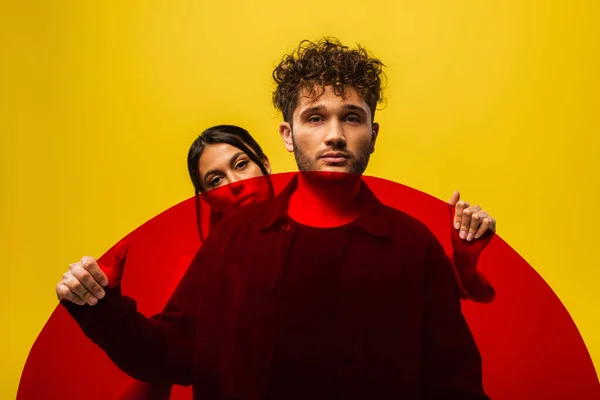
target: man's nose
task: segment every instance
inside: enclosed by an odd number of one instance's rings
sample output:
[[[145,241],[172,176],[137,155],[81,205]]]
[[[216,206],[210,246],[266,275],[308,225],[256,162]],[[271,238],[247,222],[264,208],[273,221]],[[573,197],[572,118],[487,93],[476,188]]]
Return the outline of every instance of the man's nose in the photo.
[[[328,146],[337,147],[344,147],[346,143],[346,139],[344,133],[342,125],[339,121],[332,121],[329,127],[327,134],[325,138],[325,142]]]

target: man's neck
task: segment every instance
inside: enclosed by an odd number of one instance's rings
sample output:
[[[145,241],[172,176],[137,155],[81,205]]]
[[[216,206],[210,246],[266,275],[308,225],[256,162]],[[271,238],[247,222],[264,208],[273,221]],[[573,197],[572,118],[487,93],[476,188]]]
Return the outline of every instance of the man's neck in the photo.
[[[361,182],[360,176],[342,173],[312,172],[299,172],[297,190],[291,195],[288,206],[288,215],[296,221],[304,225],[319,227],[336,227],[345,225],[357,219],[360,214],[360,208],[358,196]]]

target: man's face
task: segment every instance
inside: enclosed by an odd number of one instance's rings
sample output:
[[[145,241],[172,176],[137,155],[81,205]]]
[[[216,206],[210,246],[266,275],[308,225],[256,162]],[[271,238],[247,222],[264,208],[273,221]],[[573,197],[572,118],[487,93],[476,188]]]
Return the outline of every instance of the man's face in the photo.
[[[367,167],[370,156],[374,151],[374,147],[379,127],[371,121],[371,110],[354,88],[346,87],[343,96],[337,96],[331,86],[326,86],[324,91],[317,89],[311,97],[306,89],[300,94],[297,108],[294,110],[292,124],[283,121],[280,126],[280,133],[283,139],[287,150],[294,153],[298,167],[300,171],[320,171],[343,172],[361,175]]]

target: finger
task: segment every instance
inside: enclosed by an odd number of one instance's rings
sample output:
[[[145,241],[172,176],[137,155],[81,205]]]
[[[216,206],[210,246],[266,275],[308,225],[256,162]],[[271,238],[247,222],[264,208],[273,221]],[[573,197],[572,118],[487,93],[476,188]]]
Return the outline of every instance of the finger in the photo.
[[[59,301],[67,300],[75,304],[82,305],[87,304],[83,300],[76,295],[61,281],[56,287],[56,291]]]
[[[477,205],[466,208],[463,212],[463,216],[461,224],[460,238],[469,240],[468,237],[472,221],[472,215],[482,209]]]
[[[81,266],[75,266],[70,272],[73,277],[79,282],[82,288],[87,292],[89,292],[89,295],[97,299],[102,299],[105,295],[104,291],[98,282],[94,279],[90,273]],[[83,296],[82,293],[75,291],[76,294],[89,303],[89,299]]]
[[[484,235],[489,228],[490,226],[490,219],[487,215],[483,217],[482,218],[481,223],[475,235],[475,239],[479,239],[482,235]]]
[[[469,207],[472,213],[472,214],[482,211],[481,207],[479,205],[475,205],[470,207]]]
[[[97,298],[95,298],[79,280],[69,272],[65,274],[64,273],[62,282],[74,295],[78,297],[86,303],[90,305],[95,305],[97,302]]]
[[[490,230],[495,232],[496,230],[496,221],[494,217],[488,216],[489,217],[485,218],[489,220],[489,228]]]
[[[95,282],[97,282],[101,287],[108,285],[108,279],[106,275],[97,262],[95,258],[87,256],[84,256],[80,262],[81,266],[85,270],[91,275]]]
[[[482,230],[481,226],[477,232],[477,235],[475,235],[475,239],[479,239],[488,229],[493,232],[497,231],[496,230],[496,220],[488,215],[487,215],[481,220],[481,225],[485,224],[486,228]],[[478,232],[481,231],[481,234]]]
[[[472,241],[476,234],[480,225],[482,220],[488,214],[484,211],[477,211],[472,214],[470,228],[469,226],[469,231],[467,237],[467,241]]]
[[[78,296],[76,294],[72,293],[73,298],[72,302],[75,304],[82,306],[86,305],[86,302]]]
[[[455,206],[460,199],[460,194],[458,190],[455,190],[452,196],[448,202],[451,206]]]
[[[63,277],[62,283],[75,295],[88,304],[92,306],[96,304],[98,300],[75,276],[70,273],[65,273]]]
[[[456,204],[455,208],[454,223],[454,228],[458,230],[461,226],[461,224],[463,217],[463,211],[467,208],[469,207],[469,203],[462,201],[458,201]]]
[[[471,222],[471,218],[472,214],[476,212],[480,209],[479,206],[473,206],[467,208],[463,210],[461,222],[460,233],[459,235],[461,239],[466,239],[467,237]]]

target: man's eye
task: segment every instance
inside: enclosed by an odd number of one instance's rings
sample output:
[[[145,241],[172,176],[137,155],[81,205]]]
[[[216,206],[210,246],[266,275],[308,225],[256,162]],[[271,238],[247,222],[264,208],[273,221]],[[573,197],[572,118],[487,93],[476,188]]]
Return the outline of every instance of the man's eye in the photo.
[[[350,115],[346,117],[346,120],[349,122],[359,123],[360,121],[360,117],[356,115]]]
[[[319,116],[312,116],[308,118],[308,122],[315,123],[321,122],[322,120],[323,119]]]

